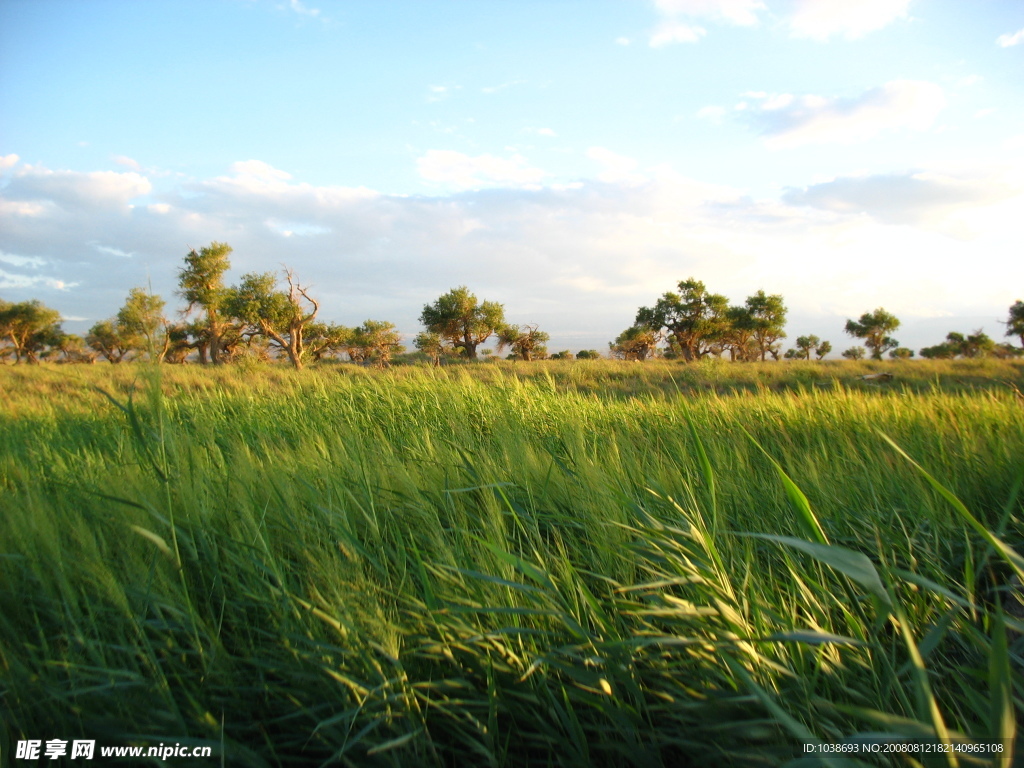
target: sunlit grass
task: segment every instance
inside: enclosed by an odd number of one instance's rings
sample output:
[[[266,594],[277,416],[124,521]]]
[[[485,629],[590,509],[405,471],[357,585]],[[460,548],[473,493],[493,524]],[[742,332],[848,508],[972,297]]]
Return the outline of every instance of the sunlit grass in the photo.
[[[83,736],[121,741],[130,733],[227,745],[228,764],[464,765],[775,765],[797,756],[801,740],[837,741],[863,731],[988,739],[1009,733],[1023,697],[1021,621],[998,609],[1016,598],[1008,586],[1021,547],[1024,409],[1002,380],[1021,383],[1020,365],[851,364],[823,367],[578,363],[396,369],[378,374],[346,365],[305,371],[153,370],[139,367],[0,369],[7,395],[0,424],[0,703],[9,739]],[[868,387],[854,377],[875,368],[898,372],[892,386]]]

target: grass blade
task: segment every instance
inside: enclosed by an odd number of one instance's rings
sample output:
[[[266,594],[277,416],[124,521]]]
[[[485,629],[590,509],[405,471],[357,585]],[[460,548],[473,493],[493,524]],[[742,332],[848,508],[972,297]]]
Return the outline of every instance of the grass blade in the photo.
[[[782,482],[787,496],[809,538],[823,545],[828,545],[829,541],[806,496],[780,465],[756,439],[745,430],[743,430],[752,443],[761,451],[774,467]]]
[[[998,610],[994,618],[992,632],[992,645],[989,656],[989,683],[991,707],[991,738],[1002,743],[1007,751],[999,758],[1005,761],[1005,765],[1013,765],[1013,755],[1016,732],[1016,723],[1013,699],[1013,680],[1009,657],[1006,630],[1001,610]]]
[[[865,554],[835,545],[826,545],[786,536],[752,533],[739,533],[735,535],[774,541],[805,553],[822,563],[842,573],[862,586],[886,605],[891,605],[891,599],[881,580],[877,570],[872,562]]]

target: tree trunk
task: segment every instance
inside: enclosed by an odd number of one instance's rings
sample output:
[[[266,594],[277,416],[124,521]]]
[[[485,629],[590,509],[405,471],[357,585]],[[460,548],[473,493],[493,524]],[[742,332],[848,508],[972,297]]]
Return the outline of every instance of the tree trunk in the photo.
[[[159,363],[163,363],[168,355],[171,345],[171,340],[169,335],[165,331],[164,340],[161,351],[156,355],[155,362]]]
[[[301,370],[303,367],[301,350],[299,347],[301,342],[296,339],[296,335],[294,333],[289,336],[287,344],[285,348],[290,361],[296,370]]]
[[[208,315],[210,336],[209,343],[210,359],[213,364],[220,364],[222,360],[221,338],[223,331],[223,327],[214,311],[210,311]]]

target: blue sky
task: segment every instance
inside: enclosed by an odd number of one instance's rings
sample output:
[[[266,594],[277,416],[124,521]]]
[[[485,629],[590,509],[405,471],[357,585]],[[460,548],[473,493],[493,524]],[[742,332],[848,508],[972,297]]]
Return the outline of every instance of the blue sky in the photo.
[[[1001,338],[1008,306],[1024,294],[1020,227],[1024,209],[1024,2],[944,0],[544,0],[374,2],[313,0],[90,1],[0,0],[0,296],[7,300],[38,298],[62,311],[77,332],[116,312],[132,286],[151,284],[175,309],[175,273],[188,249],[220,239],[234,246],[232,278],[287,265],[323,299],[323,318],[354,325],[368,318],[392,320],[411,337],[423,305],[457,284],[504,304],[509,321],[541,324],[557,349],[599,348],[630,324],[637,309],[692,275],[737,303],[758,289],[784,295],[791,309],[790,336],[814,332],[840,349],[855,343],[841,332],[846,319],[882,305],[903,319],[900,341],[915,348],[979,326]]]

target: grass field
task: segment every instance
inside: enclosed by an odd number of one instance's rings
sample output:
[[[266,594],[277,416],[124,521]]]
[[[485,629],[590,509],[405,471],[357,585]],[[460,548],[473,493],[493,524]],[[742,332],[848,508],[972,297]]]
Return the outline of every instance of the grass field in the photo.
[[[792,765],[1009,765],[1018,712],[1024,711],[1024,609],[1013,576],[1024,574],[1024,404],[1024,364],[994,361],[925,363],[631,364],[595,361],[366,370],[347,365],[306,370],[93,366],[0,367],[0,715],[0,764],[21,739],[86,738],[108,743],[206,744],[225,765],[747,766]],[[949,755],[860,755],[848,760],[804,756],[803,742],[891,745],[901,739],[1003,744],[1001,762]],[[874,386],[857,375],[892,370],[894,381]]]

